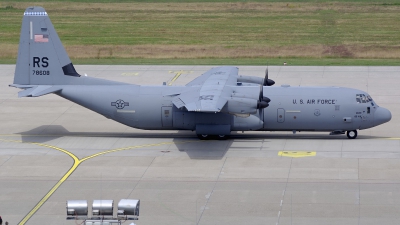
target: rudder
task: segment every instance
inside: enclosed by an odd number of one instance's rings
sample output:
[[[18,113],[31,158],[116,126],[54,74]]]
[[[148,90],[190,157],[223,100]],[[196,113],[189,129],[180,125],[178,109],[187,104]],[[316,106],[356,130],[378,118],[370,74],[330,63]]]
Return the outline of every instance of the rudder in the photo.
[[[25,10],[21,29],[20,40],[17,60],[14,79],[14,84],[25,85],[47,85],[68,84],[73,79],[80,76],[76,71],[67,54],[44,8],[34,6],[36,7],[29,7]]]

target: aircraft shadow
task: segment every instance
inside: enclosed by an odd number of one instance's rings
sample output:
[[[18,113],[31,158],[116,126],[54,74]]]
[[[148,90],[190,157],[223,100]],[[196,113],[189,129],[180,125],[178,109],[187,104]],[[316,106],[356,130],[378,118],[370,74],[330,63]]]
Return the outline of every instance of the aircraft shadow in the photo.
[[[46,143],[61,137],[67,136],[86,137],[106,137],[129,138],[154,139],[165,139],[171,138],[179,152],[184,152],[192,159],[216,159],[214,160],[222,159],[232,144],[232,140],[209,140],[203,141],[199,140],[194,132],[188,131],[181,131],[168,133],[155,131],[139,133],[127,133],[105,132],[71,132],[60,125],[43,125],[27,131],[20,132],[22,142],[29,142]]]
[[[166,139],[171,138],[174,143],[176,149],[181,152],[185,152],[191,159],[196,159],[219,160],[225,157],[228,150],[234,148],[232,146],[235,141],[245,142],[248,141],[264,140],[264,142],[275,139],[286,139],[299,140],[303,139],[324,140],[351,140],[347,139],[346,135],[328,135],[328,133],[320,133],[322,132],[311,133],[293,134],[289,132],[287,134],[283,133],[265,132],[248,132],[244,133],[236,132],[232,132],[232,134],[228,140],[199,140],[194,132],[188,131],[169,132],[147,131],[135,133],[99,132],[71,132],[60,125],[43,125],[28,131],[18,133],[22,135],[22,142],[34,142],[45,143],[64,136],[89,137],[106,137],[129,138],[154,139]],[[387,138],[385,137],[367,136],[359,135],[357,139],[366,139]],[[246,149],[252,150],[252,147],[243,147]],[[172,149],[175,147],[170,147],[164,152],[168,152],[168,149]]]

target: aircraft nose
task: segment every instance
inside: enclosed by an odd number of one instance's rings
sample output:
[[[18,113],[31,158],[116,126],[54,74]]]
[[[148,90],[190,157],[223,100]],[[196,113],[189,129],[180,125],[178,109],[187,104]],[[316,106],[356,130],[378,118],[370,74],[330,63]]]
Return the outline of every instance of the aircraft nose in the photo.
[[[390,111],[387,109],[382,107],[378,107],[376,111],[375,110],[374,119],[375,126],[385,123],[391,120],[392,116]]]

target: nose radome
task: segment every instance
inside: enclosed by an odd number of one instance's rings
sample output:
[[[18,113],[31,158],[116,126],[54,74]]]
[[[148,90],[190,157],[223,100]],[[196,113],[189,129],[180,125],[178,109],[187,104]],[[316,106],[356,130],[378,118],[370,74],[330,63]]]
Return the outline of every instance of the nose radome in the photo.
[[[374,118],[374,122],[375,126],[385,123],[391,120],[392,116],[390,111],[387,109],[382,107],[378,107],[376,111],[375,110]]]

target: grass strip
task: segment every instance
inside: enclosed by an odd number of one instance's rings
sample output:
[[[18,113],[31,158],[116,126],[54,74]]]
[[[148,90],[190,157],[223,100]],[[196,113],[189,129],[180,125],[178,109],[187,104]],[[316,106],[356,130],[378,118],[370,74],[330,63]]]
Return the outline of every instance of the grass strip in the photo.
[[[236,64],[263,65],[266,60],[271,64],[279,65],[286,61],[292,65],[397,65],[400,58],[400,51],[398,25],[400,21],[400,5],[395,1],[378,2],[374,1],[313,1],[309,0],[281,2],[273,1],[221,1],[212,2],[186,1],[182,2],[157,0],[153,1],[120,1],[110,4],[105,1],[82,0],[72,4],[67,1],[48,1],[38,2],[0,2],[0,63],[11,62],[16,59],[22,14],[26,7],[33,4],[45,7],[63,43],[73,62],[77,64],[87,63],[92,64],[149,64],[153,63],[164,64]]]

